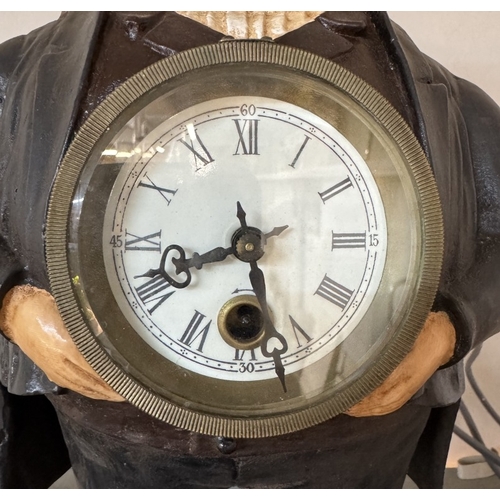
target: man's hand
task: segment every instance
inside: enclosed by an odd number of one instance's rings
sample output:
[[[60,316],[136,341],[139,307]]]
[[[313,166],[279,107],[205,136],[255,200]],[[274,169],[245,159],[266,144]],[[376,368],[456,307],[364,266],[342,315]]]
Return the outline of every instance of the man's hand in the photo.
[[[439,367],[448,362],[453,353],[456,339],[454,327],[445,312],[431,313],[430,314],[412,349],[395,370],[381,385],[361,401],[344,413],[356,417],[379,416],[394,412],[405,404],[424,384]]]
[[[0,327],[7,337],[21,348],[47,375],[57,385],[73,390],[88,397],[113,401],[123,401],[122,397],[112,390],[89,365],[77,349],[64,325],[52,296],[46,291],[26,285],[16,287],[6,295],[0,314]],[[430,314],[413,348],[391,375],[375,390],[364,399],[346,412],[350,416],[359,417],[385,415],[399,409],[412,397],[437,369],[451,358],[455,344],[455,329],[445,312]]]
[[[121,401],[125,399],[111,389],[90,366],[78,350],[67,330],[59,313],[54,299],[48,292],[28,285],[14,287],[4,298],[2,308],[0,312],[0,327],[7,337],[21,348],[24,353],[37,365],[43,370],[50,380],[61,387],[67,388],[93,399],[100,399],[112,401]]]

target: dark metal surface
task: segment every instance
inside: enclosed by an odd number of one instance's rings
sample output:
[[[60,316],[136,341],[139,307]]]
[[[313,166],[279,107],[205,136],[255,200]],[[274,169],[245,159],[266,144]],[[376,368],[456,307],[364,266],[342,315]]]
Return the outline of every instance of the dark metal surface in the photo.
[[[67,450],[54,409],[45,396],[36,396],[26,397],[13,395],[0,385],[0,488],[47,488],[71,466]]]
[[[0,384],[7,388],[9,393],[22,396],[25,395],[39,395],[49,393],[58,394],[61,390],[59,387],[48,379],[44,372],[28,358],[18,346],[10,342],[4,337],[0,335]]]
[[[243,488],[400,488],[403,484],[412,455],[431,412],[429,408],[408,405],[387,417],[358,419],[342,415],[327,423],[283,437],[259,439],[235,439],[231,453],[213,437],[184,431],[146,416],[131,405],[124,403],[95,402],[74,393],[49,397],[57,410],[69,450],[73,469],[80,485],[85,488],[227,488],[237,486]]]

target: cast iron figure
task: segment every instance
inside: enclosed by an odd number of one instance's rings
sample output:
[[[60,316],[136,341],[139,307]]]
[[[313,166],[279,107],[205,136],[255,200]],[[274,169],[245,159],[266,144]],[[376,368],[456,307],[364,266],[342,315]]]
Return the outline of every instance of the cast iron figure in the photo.
[[[17,324],[43,324],[52,299],[44,255],[47,206],[54,178],[71,139],[96,107],[119,85],[153,62],[191,48],[219,42],[226,35],[178,13],[64,13],[58,21],[0,45],[0,299],[3,303],[0,319],[6,337],[0,339],[0,487],[47,487],[72,465],[79,482],[85,488],[266,487],[365,488],[401,488],[407,472],[421,488],[441,487],[449,444],[463,386],[461,360],[474,347],[500,330],[500,310],[496,302],[500,277],[500,110],[487,95],[470,83],[457,78],[417,49],[406,34],[383,13],[325,12],[275,39],[275,43],[303,49],[334,61],[368,82],[392,104],[414,131],[432,166],[443,210],[445,234],[444,266],[433,310],[437,314],[426,327],[438,324],[434,347],[443,342],[441,368],[420,388],[413,388],[404,405],[377,410],[377,402],[363,406],[305,430],[269,438],[229,439],[198,434],[158,421],[125,402],[88,368],[77,366],[81,381],[65,384],[64,376],[51,382],[8,337],[15,341]],[[26,305],[34,297],[41,298],[33,312],[13,314],[13,300]],[[48,355],[38,345],[30,355],[41,366]]]

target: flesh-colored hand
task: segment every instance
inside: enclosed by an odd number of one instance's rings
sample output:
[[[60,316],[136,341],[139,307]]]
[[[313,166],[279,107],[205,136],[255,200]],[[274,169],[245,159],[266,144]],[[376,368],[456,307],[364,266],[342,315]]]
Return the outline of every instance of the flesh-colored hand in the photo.
[[[77,349],[65,327],[54,300],[49,293],[31,286],[26,285],[13,288],[4,299],[0,315],[0,327],[7,337],[21,348],[47,375],[57,385],[73,390],[90,398],[123,402],[123,398],[110,388],[89,365]],[[439,367],[451,358],[455,343],[455,333],[452,323],[444,312],[430,314],[413,348],[396,369],[376,390],[345,413],[355,417],[375,416],[387,414],[397,410],[407,402]]]
[[[54,298],[46,291],[27,285],[15,287],[5,296],[0,314],[0,328],[9,339],[20,347],[23,352],[37,365],[43,370],[51,381],[60,386],[77,392],[90,398],[114,401],[123,401],[124,399],[109,387],[91,367],[80,353],[69,334],[58,311]]]
[[[376,389],[361,401],[344,413],[356,417],[379,416],[394,412],[401,407],[418,391],[437,369],[448,361],[453,353],[456,339],[454,328],[447,314],[443,312],[436,312],[429,315],[423,328],[410,352],[386,380]]]

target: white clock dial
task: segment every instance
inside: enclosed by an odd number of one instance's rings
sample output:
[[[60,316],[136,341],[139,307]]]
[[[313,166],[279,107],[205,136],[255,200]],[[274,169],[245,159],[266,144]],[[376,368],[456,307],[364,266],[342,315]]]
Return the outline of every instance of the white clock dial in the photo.
[[[267,302],[274,327],[286,340],[286,351],[280,356],[286,375],[302,370],[325,356],[346,339],[363,317],[376,294],[386,262],[387,232],[384,208],[379,189],[365,161],[345,137],[329,123],[303,108],[280,100],[262,97],[236,96],[205,101],[170,117],[146,135],[123,165],[112,190],[106,210],[102,239],[105,268],[113,295],[128,322],[149,346],[180,367],[204,376],[235,381],[265,380],[276,377],[275,359],[264,355],[258,341],[248,349],[221,329],[218,319],[226,303],[238,297],[251,308],[255,293],[249,278],[251,266],[230,253],[221,261],[204,263],[201,268],[190,267],[191,282],[180,289],[153,271],[160,269],[180,283],[187,279],[186,273],[176,274],[172,259],[181,258],[178,250],[165,251],[171,244],[183,248],[187,260],[220,247],[229,251],[234,233],[241,227],[236,213],[238,201],[246,213],[246,223],[264,234],[263,255],[257,262],[265,277]],[[266,236],[277,228],[280,234]]]

